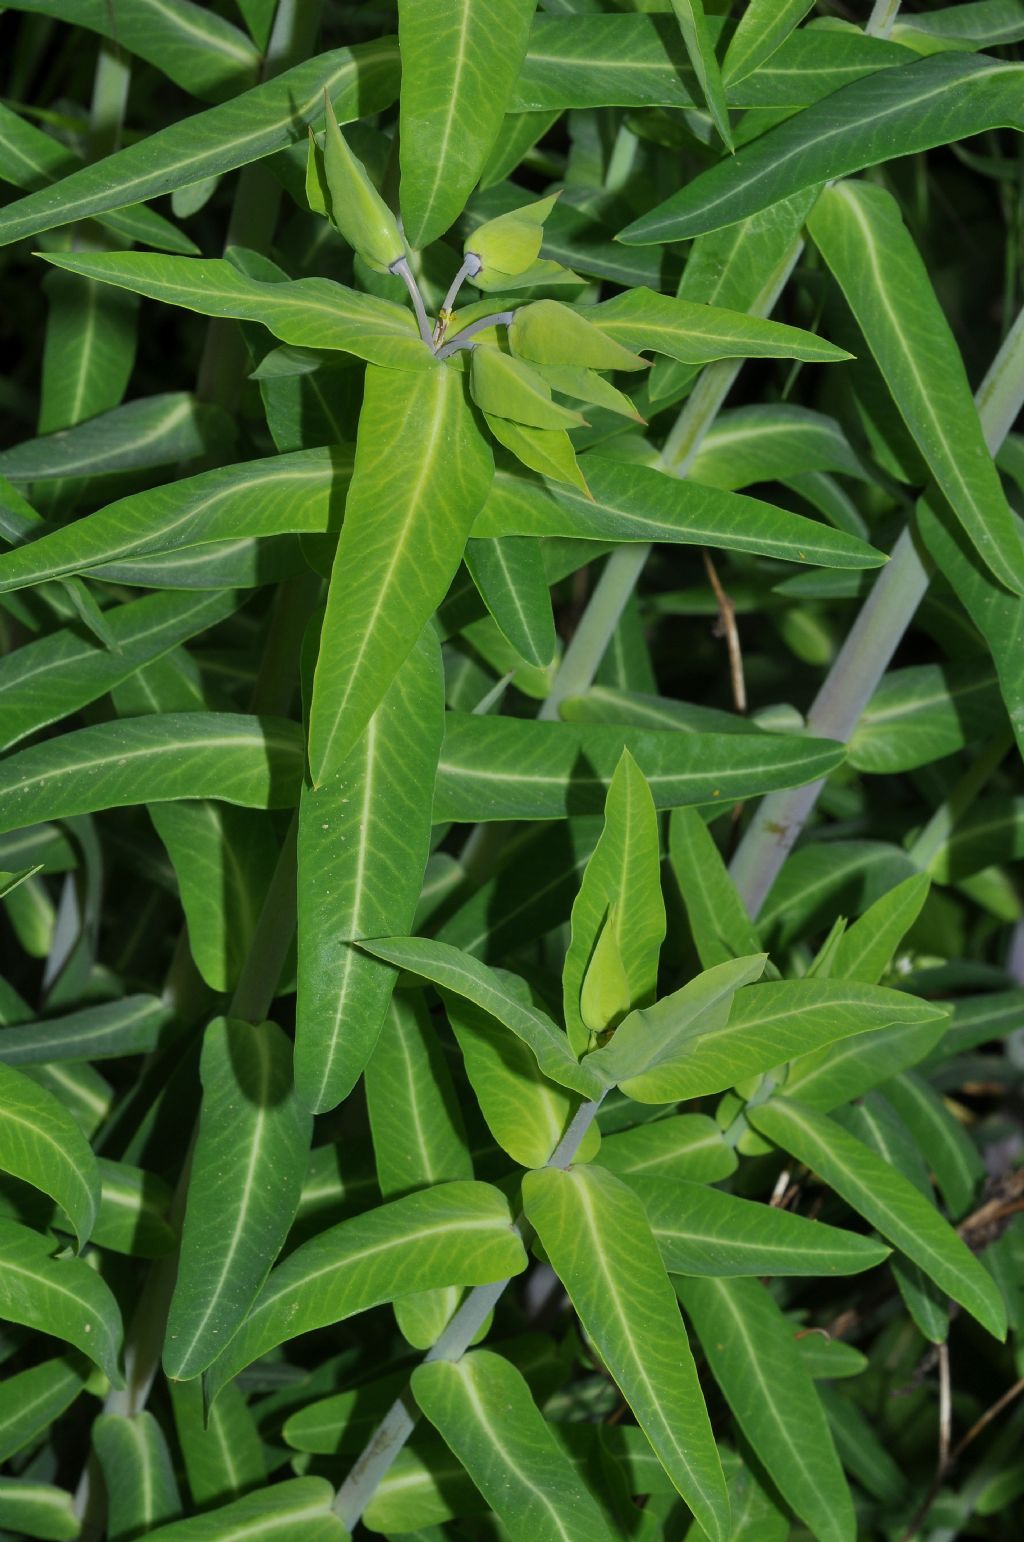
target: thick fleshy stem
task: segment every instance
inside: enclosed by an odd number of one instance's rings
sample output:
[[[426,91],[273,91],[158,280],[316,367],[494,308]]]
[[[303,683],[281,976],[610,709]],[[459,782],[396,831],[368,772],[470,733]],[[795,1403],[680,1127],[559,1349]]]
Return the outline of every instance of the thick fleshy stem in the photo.
[[[402,278],[410,295],[418,323],[421,339],[430,350],[434,352],[433,331],[418,284],[409,266],[407,258],[403,256],[391,264],[389,271]]]
[[[510,310],[487,315],[469,324],[448,343],[439,350],[437,357],[443,361],[459,351],[475,346],[472,339],[481,332],[500,325],[509,326],[514,318],[516,312]]]
[[[414,1428],[419,1414],[407,1390],[393,1404],[349,1473],[336,1496],[334,1509],[347,1529],[352,1530]],[[438,1340],[425,1356],[425,1362],[456,1361],[468,1350],[511,1281],[511,1277],[490,1284],[473,1287]],[[582,1102],[546,1165],[560,1169],[569,1167],[600,1108],[601,1099]],[[513,1229],[527,1247],[534,1233],[521,1213],[513,1224]]]
[[[909,528],[902,533],[831,668],[807,717],[807,733],[847,743],[927,590],[929,573]],[[816,804],[823,781],[765,796],[738,849],[729,870],[751,917],[756,917],[775,879]],[[1009,431],[1024,403],[1024,312],[1022,308],[975,397],[987,445],[994,453]]]

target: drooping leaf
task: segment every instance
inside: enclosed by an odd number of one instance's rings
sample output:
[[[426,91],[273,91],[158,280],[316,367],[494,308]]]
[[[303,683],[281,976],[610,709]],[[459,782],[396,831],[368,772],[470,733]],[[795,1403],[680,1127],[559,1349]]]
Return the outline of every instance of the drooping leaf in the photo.
[[[84,1008],[61,1017],[49,1018],[23,1026],[8,1027],[0,1037],[0,1061],[7,1065],[18,1066],[51,1064],[55,1061],[88,1061],[149,1052],[157,1046],[163,1029],[172,1017],[169,1008],[156,997],[139,995]]]
[[[51,1093],[18,1070],[0,1062],[0,1169],[25,1181],[53,1198],[70,1218],[81,1251],[93,1228],[99,1203],[100,1180],[95,1157],[76,1123]]]
[[[542,668],[549,666],[557,648],[551,601],[540,542],[511,537],[468,541],[465,553],[466,565],[489,612],[507,640],[527,662]]]
[[[116,1387],[122,1385],[118,1362],[123,1332],[118,1306],[108,1286],[88,1264],[76,1258],[58,1258],[56,1241],[11,1220],[0,1220],[0,1318],[49,1334],[74,1346],[100,1367]]]
[[[80,1525],[73,1508],[73,1496],[65,1490],[23,1477],[0,1477],[0,1524],[8,1534],[21,1537],[45,1539],[49,1542],[62,1542],[79,1536]]]
[[[666,1274],[640,1203],[613,1174],[587,1166],[564,1171],[548,1168],[528,1174],[523,1183],[524,1209],[586,1330],[654,1448],[672,1482],[690,1506],[709,1537],[723,1539],[729,1535],[729,1510],[724,1478],[691,1354]]]
[[[0,1460],[4,1461],[32,1443],[62,1415],[84,1389],[90,1368],[80,1357],[69,1354],[54,1358],[7,1376],[0,1388]]]
[[[107,1534],[111,1542],[126,1542],[133,1537],[150,1533],[178,1516],[181,1508],[172,1458],[160,1426],[152,1415],[144,1410],[132,1415],[101,1414],[93,1427],[93,1445],[101,1467],[107,1496]]]
[[[727,149],[732,150],[733,144],[721,72],[705,17],[703,0],[672,0],[672,7],[677,18],[692,68],[697,79],[708,110]]]
[[[281,1247],[295,1213],[307,1163],[312,1121],[299,1105],[292,1088],[291,1047],[283,1032],[269,1021],[257,1028],[233,1019],[216,1019],[205,1032],[201,1066],[203,1106],[192,1164],[175,1289],[169,1312],[162,1362],[167,1376],[187,1381],[207,1369],[245,1319]]]

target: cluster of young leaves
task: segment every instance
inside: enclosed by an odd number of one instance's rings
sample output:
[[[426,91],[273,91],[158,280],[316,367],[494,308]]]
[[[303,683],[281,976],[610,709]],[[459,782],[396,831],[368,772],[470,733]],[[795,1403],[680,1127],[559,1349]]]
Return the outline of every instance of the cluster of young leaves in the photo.
[[[1024,814],[1016,757],[1024,723],[1024,439],[1011,431],[1024,398],[1020,252],[1021,0],[847,7],[799,0],[402,0],[385,7],[284,0],[16,0],[4,13],[0,236],[14,350],[0,472],[0,1536],[186,1542],[383,1535],[438,1542],[1013,1536],[1023,1515],[1021,1025],[1024,1020]]]

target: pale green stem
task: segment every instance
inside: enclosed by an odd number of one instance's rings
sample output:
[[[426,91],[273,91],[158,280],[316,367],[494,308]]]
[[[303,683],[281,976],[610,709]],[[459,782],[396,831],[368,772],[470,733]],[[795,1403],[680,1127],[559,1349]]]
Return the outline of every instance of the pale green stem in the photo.
[[[902,533],[832,666],[807,716],[807,733],[847,743],[867,703],[877,687],[927,589],[929,576],[909,529]],[[751,917],[756,917],[776,877],[815,806],[825,780],[818,780],[805,786],[769,794],[762,801],[734,856],[730,872]],[[987,445],[993,453],[1010,430],[1024,402],[1024,313],[1022,309],[975,397]]]
[[[409,266],[408,260],[403,256],[391,265],[390,271],[403,279],[409,293],[416,316],[421,338],[425,345],[434,353],[433,330],[418,284]]]
[[[436,328],[433,337],[434,344],[439,345],[443,340],[445,330],[456,300],[464,282],[469,278],[475,277],[481,271],[483,264],[478,254],[469,252],[454,277],[441,305]]]
[[[908,855],[917,867],[925,871],[998,767],[1013,744],[1014,738],[1012,731],[1008,729],[997,735],[985,746],[946,799],[935,811],[909,848]]]
[[[410,1396],[406,1391],[393,1404],[339,1489],[334,1507],[343,1524],[351,1531],[412,1432],[418,1415]],[[425,1362],[457,1361],[469,1348],[512,1279],[507,1279],[473,1288],[425,1358]],[[570,1165],[599,1110],[601,1098],[581,1104],[546,1166],[563,1169]],[[521,1214],[512,1225],[527,1247],[532,1237],[532,1229]]]
[[[890,35],[900,9],[901,0],[875,0],[871,15],[865,29],[867,34],[875,37],[886,38]]]
[[[566,698],[585,692],[590,686],[645,564],[651,548],[645,543],[618,546],[610,555],[556,673],[550,690],[539,711],[538,718],[545,721],[557,720],[561,704]]]
[[[101,44],[96,68],[90,114],[89,151],[91,160],[97,160],[120,148],[124,117],[126,109],[131,70],[130,59],[123,55],[115,44],[104,40]]]
[[[476,345],[471,342],[478,333],[500,325],[510,326],[516,312],[510,310],[487,315],[469,324],[463,329],[447,344],[438,351],[437,359],[444,360],[461,350]]]

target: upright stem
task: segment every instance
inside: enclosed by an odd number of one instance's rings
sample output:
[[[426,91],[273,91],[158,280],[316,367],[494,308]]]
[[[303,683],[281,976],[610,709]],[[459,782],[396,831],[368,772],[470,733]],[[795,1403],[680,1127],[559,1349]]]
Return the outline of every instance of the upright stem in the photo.
[[[421,338],[425,345],[434,352],[433,330],[425,308],[422,296],[415,278],[410,269],[407,258],[401,257],[391,267],[391,272],[401,277],[409,293],[417,319]]]
[[[890,35],[900,9],[901,0],[875,0],[871,15],[865,29],[868,34],[875,37],[886,38]]]
[[[419,1415],[407,1390],[393,1404],[352,1468],[337,1494],[334,1507],[343,1524],[351,1531],[412,1432]],[[474,1287],[450,1321],[441,1336],[425,1356],[425,1362],[458,1360],[470,1347],[512,1279],[507,1278],[490,1284]],[[564,1170],[573,1160],[600,1107],[601,1099],[582,1103],[546,1165]],[[532,1229],[521,1214],[512,1227],[527,1246],[532,1236]]]
[[[645,564],[651,549],[649,545],[642,543],[617,546],[609,557],[556,673],[550,690],[538,714],[539,720],[557,720],[562,701],[587,690],[590,686]]]
[[[847,742],[889,664],[927,588],[929,575],[908,527],[900,537],[822,685],[807,718],[807,733]],[[730,871],[750,915],[755,918],[778,873],[813,810],[825,781],[821,781],[765,796],[734,857]],[[1024,312],[1023,308],[975,396],[987,447],[994,452],[1005,438],[1024,402]]]

